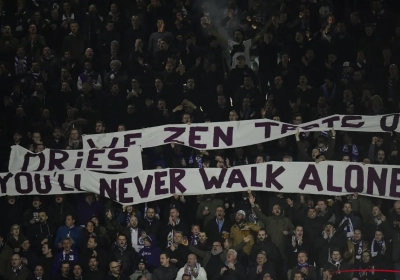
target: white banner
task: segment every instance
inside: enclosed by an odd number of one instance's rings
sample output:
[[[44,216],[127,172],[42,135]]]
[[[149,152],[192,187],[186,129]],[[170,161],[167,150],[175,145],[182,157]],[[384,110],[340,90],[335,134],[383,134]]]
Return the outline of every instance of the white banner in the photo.
[[[298,127],[303,131],[328,131],[333,128],[336,130],[360,132],[389,132],[393,131],[400,132],[399,122],[400,114],[392,114],[390,115],[371,116],[351,115],[335,115],[303,124],[299,126],[264,119],[240,121],[195,124],[187,125],[183,124],[177,125],[168,125],[129,131],[111,133],[87,135],[83,136],[83,145],[84,149],[89,149],[97,147],[102,148],[110,148],[129,147],[138,145],[144,148],[158,146],[173,142],[201,150],[223,149],[247,146],[278,139],[287,136],[295,134]]]
[[[249,189],[256,191],[269,191],[287,193],[305,193],[337,196],[356,192],[365,195],[389,199],[400,199],[400,167],[385,165],[364,165],[356,163],[326,161],[318,164],[312,163],[288,162],[272,162],[260,164],[242,166],[228,169],[210,168],[202,169],[162,169],[141,171],[137,177],[133,177],[128,174],[112,175],[80,170],[70,171],[30,173],[26,172],[0,174],[0,185],[1,195],[31,195],[62,194],[86,191],[102,195],[125,205],[135,204],[167,198],[177,194],[192,195],[237,192]]]
[[[127,148],[103,149],[77,150],[66,150],[46,149],[42,152],[38,153],[34,153],[18,145],[11,146],[11,151],[8,172],[16,172],[23,171],[27,172],[46,171],[55,171],[81,169],[99,171],[128,172],[132,174],[137,174],[143,170],[141,153],[141,149],[139,146]]]

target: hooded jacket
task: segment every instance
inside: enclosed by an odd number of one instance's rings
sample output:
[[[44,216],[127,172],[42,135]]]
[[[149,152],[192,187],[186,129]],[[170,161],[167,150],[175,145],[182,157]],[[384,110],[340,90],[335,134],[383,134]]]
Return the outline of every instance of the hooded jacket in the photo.
[[[157,247],[154,246],[154,243],[151,237],[147,236],[147,238],[148,242],[149,240],[150,246],[144,246],[139,252],[139,257],[144,257],[146,260],[146,264],[148,268],[153,269],[157,268],[160,264],[160,258],[161,250]]]

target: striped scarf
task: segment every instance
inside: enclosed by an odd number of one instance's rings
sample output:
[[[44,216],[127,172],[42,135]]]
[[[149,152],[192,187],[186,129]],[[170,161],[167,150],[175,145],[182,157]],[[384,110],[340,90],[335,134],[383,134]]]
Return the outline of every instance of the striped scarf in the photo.
[[[374,257],[378,255],[378,253],[380,253],[386,245],[384,240],[378,241],[375,238],[372,242],[371,247],[371,256]]]
[[[201,267],[199,263],[196,262],[195,266],[193,267],[195,268],[191,268],[188,264],[185,264],[184,269],[184,271],[187,271],[187,274],[191,276],[191,279],[196,278],[197,278],[200,268]],[[193,277],[192,275],[193,273]]]
[[[26,73],[27,67],[27,59],[26,57],[20,58],[19,59],[16,55],[14,62],[15,67],[15,71],[16,75],[22,75]]]

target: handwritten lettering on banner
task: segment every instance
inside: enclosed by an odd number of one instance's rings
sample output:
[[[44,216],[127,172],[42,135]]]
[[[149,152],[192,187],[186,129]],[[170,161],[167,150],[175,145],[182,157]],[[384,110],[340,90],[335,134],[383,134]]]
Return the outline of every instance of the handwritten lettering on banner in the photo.
[[[270,120],[254,120],[198,124],[184,125],[167,125],[130,131],[111,133],[87,135],[83,136],[83,143],[84,149],[88,149],[96,147],[109,148],[129,147],[138,145],[144,148],[158,146],[170,143],[177,143],[194,148],[204,150],[240,147],[251,145],[274,140],[287,136],[294,135],[298,127],[302,131],[326,131],[331,129],[347,131],[366,132],[386,132],[395,131],[400,132],[399,122],[400,114],[390,114],[392,115],[372,116],[350,115],[335,115],[303,124],[299,126]]]
[[[102,173],[78,170],[70,171],[31,173],[22,172],[14,174],[10,173],[0,174],[1,195],[40,194],[57,194],[69,192],[87,191],[105,196],[125,205],[141,203],[171,197],[176,193],[190,195],[237,192],[249,189],[256,191],[268,191],[288,193],[299,193],[331,195],[343,195],[355,192],[366,195],[391,199],[400,199],[400,167],[385,165],[364,165],[356,163],[328,162],[319,163],[273,162],[243,166],[235,168],[225,169],[212,168],[206,169],[162,169],[141,171],[136,178],[128,174],[106,175]]]
[[[18,145],[12,147],[9,164],[9,172],[25,171],[29,172],[40,171],[53,171],[64,170],[83,169],[99,171],[129,172],[132,174],[138,174],[142,169],[141,149],[139,146],[128,148],[102,149],[80,150],[66,150],[46,149],[40,153],[33,153]]]

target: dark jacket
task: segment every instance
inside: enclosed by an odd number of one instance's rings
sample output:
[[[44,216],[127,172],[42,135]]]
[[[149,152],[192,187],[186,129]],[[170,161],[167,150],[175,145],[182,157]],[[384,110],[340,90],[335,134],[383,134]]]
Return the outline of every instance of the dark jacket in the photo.
[[[123,249],[118,246],[113,246],[113,247],[110,251],[110,261],[121,261],[122,268],[122,272],[127,275],[128,275],[132,274],[133,270],[137,266],[135,262],[137,258],[137,254],[135,250],[131,247],[129,245],[124,249]]]
[[[331,238],[324,239],[326,238],[322,237],[317,240],[315,244],[315,250],[317,253],[316,260],[319,265],[322,266],[328,262],[328,257],[332,252],[333,249],[338,248],[342,254],[346,251],[347,251],[347,241],[346,237],[345,237],[339,233],[335,233]]]
[[[176,276],[177,276],[178,270],[177,268],[172,266],[166,267],[165,267],[162,266],[156,269],[155,269],[152,275],[152,280],[175,280]]]
[[[207,222],[204,230],[206,233],[208,237],[208,243],[211,244],[216,241],[220,241],[222,237],[222,232],[227,232],[229,233],[232,226],[232,223],[228,220],[230,219],[225,219],[222,225],[222,227],[220,231],[218,225],[216,221],[216,218],[213,219]]]
[[[239,262],[236,262],[235,265],[235,270],[229,269],[228,269],[218,278],[221,280],[243,280],[247,279],[247,277],[245,269]]]
[[[5,280],[31,280],[33,279],[33,275],[31,273],[28,269],[28,268],[23,265],[18,270],[17,274],[16,272],[15,274],[11,266],[8,266],[4,277]]]

